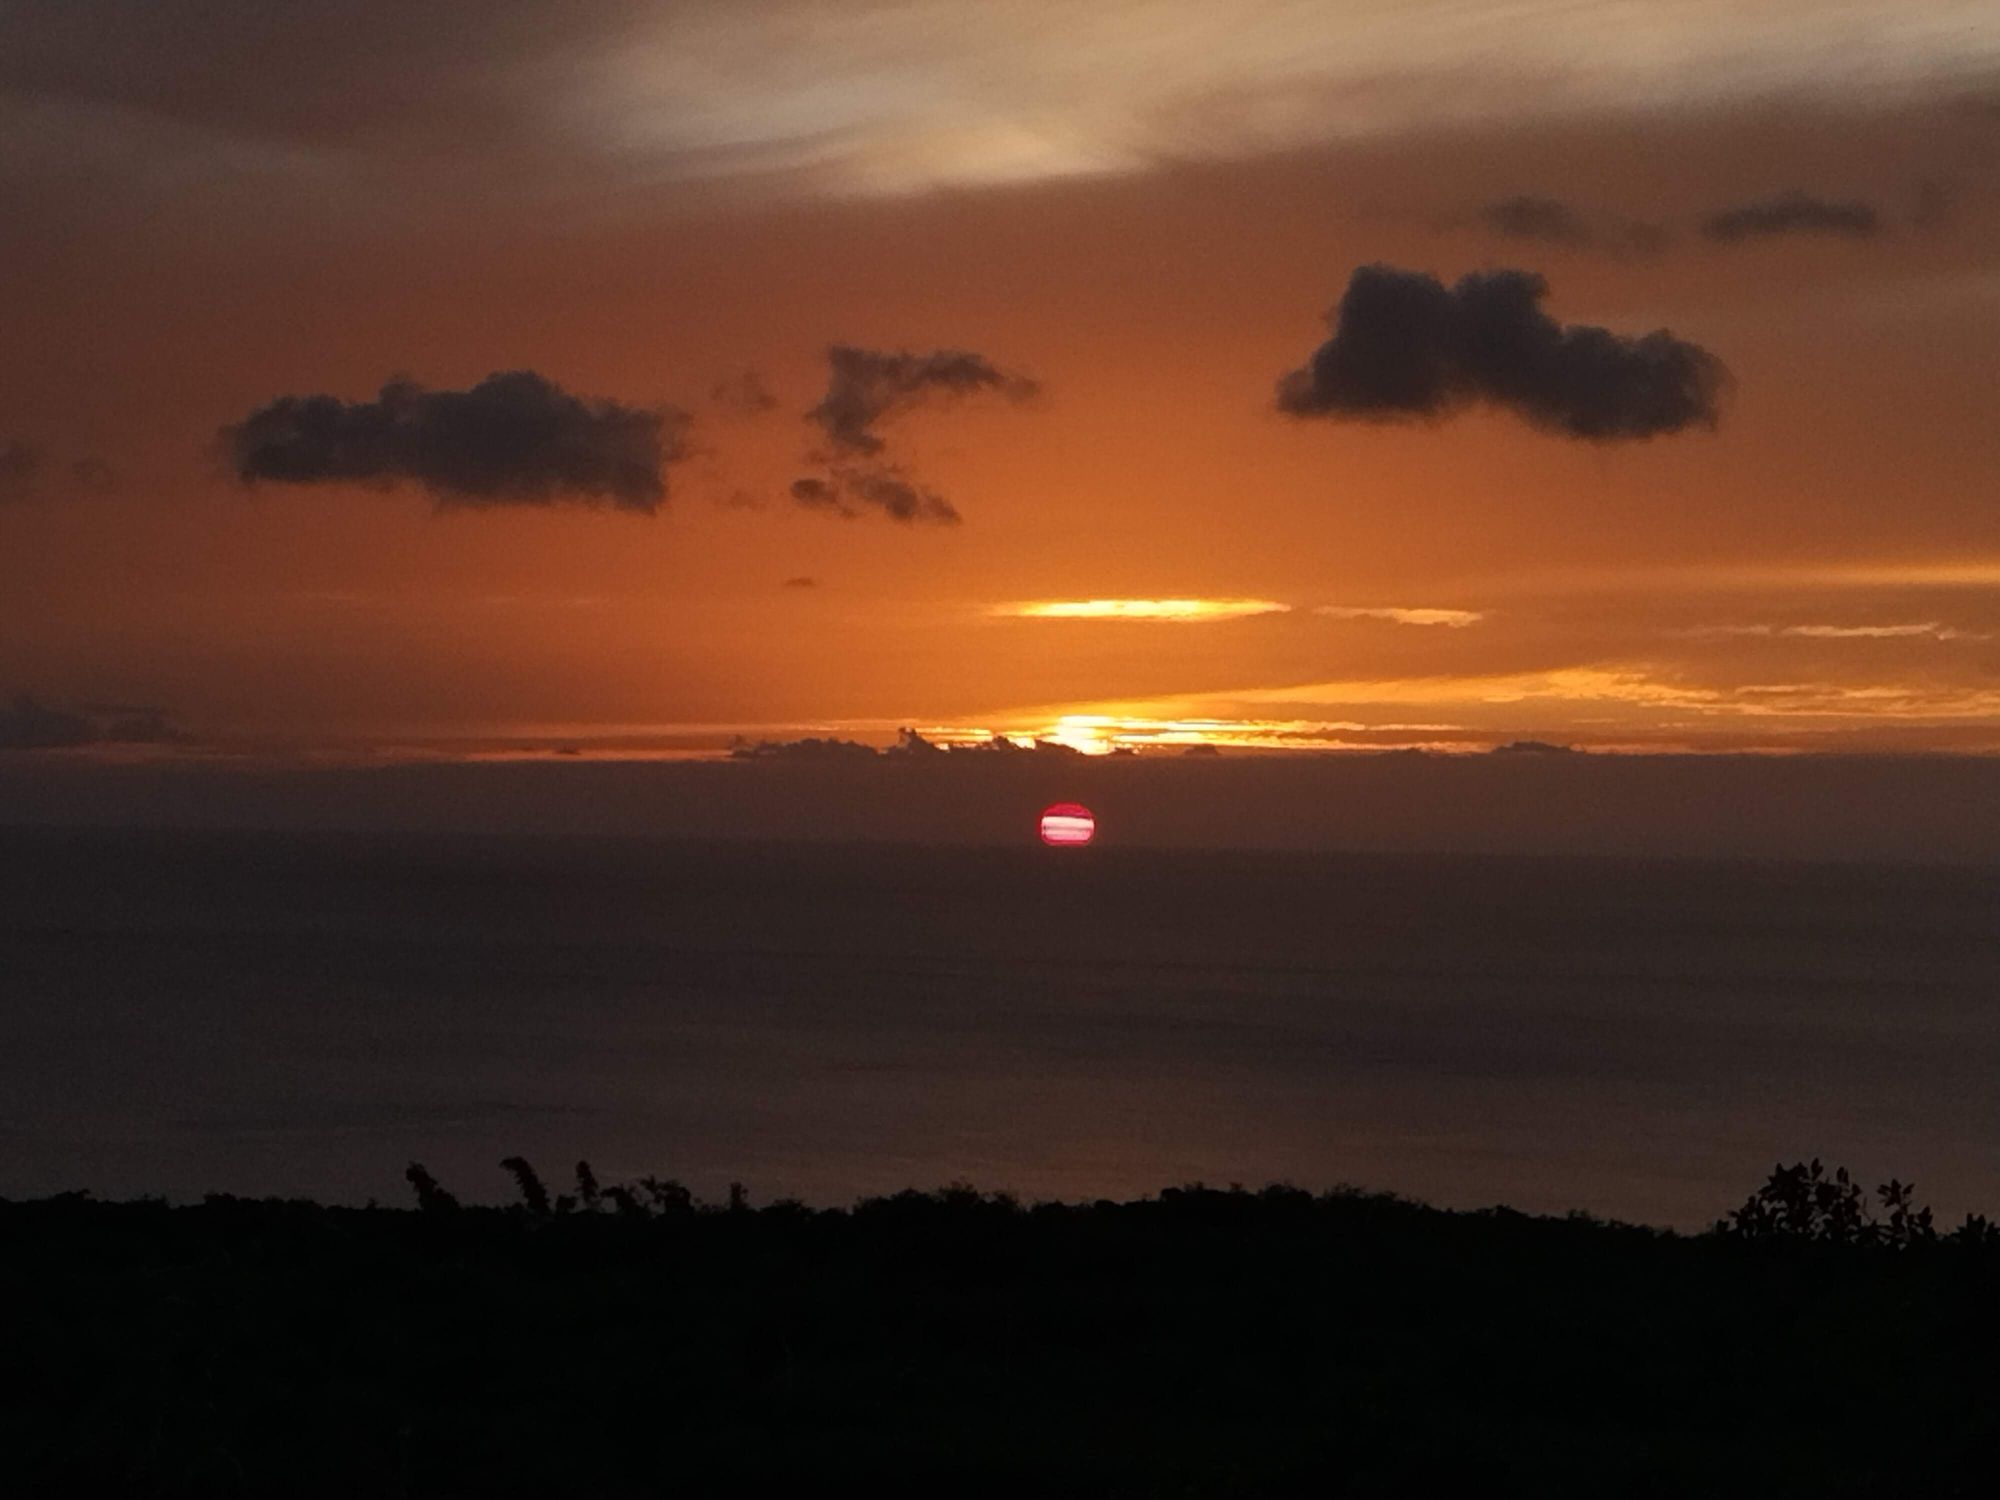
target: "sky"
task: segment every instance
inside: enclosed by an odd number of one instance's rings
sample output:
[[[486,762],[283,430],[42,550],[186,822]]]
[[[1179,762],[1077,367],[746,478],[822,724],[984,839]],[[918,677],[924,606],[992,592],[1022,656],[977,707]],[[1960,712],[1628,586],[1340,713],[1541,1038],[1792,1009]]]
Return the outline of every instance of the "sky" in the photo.
[[[246,745],[287,753],[714,748],[749,738],[1040,735],[1077,747],[1484,748],[1525,739],[1606,750],[2000,751],[2000,10],[1969,2],[1180,0],[390,4],[383,0],[0,0],[0,748],[161,754]]]

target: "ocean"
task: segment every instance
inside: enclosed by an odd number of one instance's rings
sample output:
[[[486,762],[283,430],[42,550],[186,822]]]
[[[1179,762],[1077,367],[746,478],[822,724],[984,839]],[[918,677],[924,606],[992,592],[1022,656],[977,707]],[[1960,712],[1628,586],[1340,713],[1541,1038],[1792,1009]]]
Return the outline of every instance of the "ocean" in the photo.
[[[0,1196],[234,1193],[403,1202],[405,1163],[417,1159],[466,1200],[508,1199],[500,1158],[525,1154],[553,1181],[586,1157],[602,1179],[674,1176],[711,1199],[741,1181],[756,1202],[792,1196],[817,1204],[956,1181],[1038,1197],[1132,1196],[1183,1182],[1367,1186],[1457,1207],[1507,1206],[1700,1228],[1743,1200],[1775,1163],[1817,1155],[1875,1181],[1911,1177],[1944,1218],[2000,1209],[2000,872],[1991,867],[815,844],[428,835],[155,833],[17,828],[0,832]]]

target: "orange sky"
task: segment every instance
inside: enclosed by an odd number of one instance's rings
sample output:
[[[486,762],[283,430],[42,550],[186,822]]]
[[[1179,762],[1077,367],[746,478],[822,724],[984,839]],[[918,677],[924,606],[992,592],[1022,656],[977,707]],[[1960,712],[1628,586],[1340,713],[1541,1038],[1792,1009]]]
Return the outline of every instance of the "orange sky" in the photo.
[[[879,738],[900,723],[1143,740],[1480,746],[1524,736],[1606,747],[2000,749],[2000,420],[2000,22],[1979,6],[1584,7],[1251,6],[1219,33],[1200,6],[1099,5],[1067,55],[1039,40],[1063,6],[743,7],[497,6],[489,34],[453,39],[381,7],[376,45],[334,45],[319,5],[286,14],[175,1],[170,31],[135,35],[106,6],[26,4],[0,20],[0,123],[31,146],[2,164],[0,444],[34,456],[0,475],[0,691],[55,705],[157,705],[194,739],[310,745],[832,731]],[[1280,415],[1272,391],[1328,334],[1322,317],[1362,264],[1439,274],[1514,266],[1546,277],[1552,316],[1636,335],[1661,326],[1719,356],[1733,377],[1718,427],[1617,444],[1558,437],[1495,408],[1394,425]],[[282,394],[368,400],[394,375],[448,390],[526,368],[577,394],[688,410],[690,447],[656,516],[582,503],[442,509],[417,485],[238,483],[216,435]],[[879,423],[891,457],[960,512],[957,527],[842,518],[796,505],[833,343],[887,351],[970,350],[1041,385],[1034,399],[934,402]],[[1875,232],[1705,237],[1704,216],[1793,193],[1874,210]],[[1514,195],[1561,201],[1590,241],[1506,236],[1481,211]],[[1114,599],[1258,601],[1260,610],[1056,612],[1021,606]],[[777,399],[769,412],[732,410],[709,393],[748,371]],[[1633,223],[1666,230],[1663,247],[1629,245]]]

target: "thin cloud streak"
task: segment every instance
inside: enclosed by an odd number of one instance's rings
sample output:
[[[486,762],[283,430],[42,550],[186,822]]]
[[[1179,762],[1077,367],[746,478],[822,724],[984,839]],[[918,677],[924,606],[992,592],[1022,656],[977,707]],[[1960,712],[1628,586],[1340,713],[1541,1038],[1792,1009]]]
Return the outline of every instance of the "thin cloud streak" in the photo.
[[[1624,593],[1636,590],[1684,595],[1731,594],[1763,591],[1784,595],[1823,590],[1857,594],[1873,590],[2000,590],[2000,560],[1974,557],[1961,560],[1868,562],[1731,563],[1727,562],[1568,568],[1560,570],[1527,569],[1472,578],[1480,588],[1513,597],[1530,594],[1548,596]]]
[[[1385,607],[1356,607],[1328,605],[1317,607],[1313,613],[1332,618],[1352,620],[1378,620],[1410,626],[1462,629],[1483,621],[1487,617],[1484,612],[1460,609]]]
[[[1899,624],[1846,626],[1827,624],[1774,625],[1770,624],[1726,625],[1699,627],[1677,633],[1686,638],[1705,639],[1739,637],[1844,640],[1870,640],[1927,638],[1939,641],[1985,641],[1993,638],[1990,633],[1961,630],[1937,621]]]
[[[1789,235],[1830,235],[1864,239],[1875,235],[1881,227],[1881,216],[1873,206],[1860,200],[1830,200],[1796,190],[1711,213],[1701,223],[1701,233],[1708,239],[1724,244]]]
[[[2000,688],[1926,680],[1837,682],[1809,680],[1721,684],[1696,681],[1684,672],[1659,665],[1604,663],[1525,671],[1387,679],[1352,679],[1225,691],[1097,705],[1094,712],[1140,718],[1210,717],[1219,718],[1261,717],[1272,709],[1297,718],[1325,708],[1358,723],[1369,724],[1372,710],[1395,710],[1399,720],[1411,706],[1446,709],[1454,720],[1483,728],[1505,722],[1523,727],[1584,725],[1691,729],[1703,721],[1781,721],[1811,719],[1852,724],[1950,722],[1992,719],[2000,729]]]

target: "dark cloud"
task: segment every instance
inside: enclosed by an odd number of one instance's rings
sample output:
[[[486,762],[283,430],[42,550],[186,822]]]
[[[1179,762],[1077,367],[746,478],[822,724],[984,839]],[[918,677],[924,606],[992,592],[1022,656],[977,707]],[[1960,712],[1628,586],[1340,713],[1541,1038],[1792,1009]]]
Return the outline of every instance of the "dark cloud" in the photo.
[[[1027,746],[997,734],[980,741],[941,745],[927,739],[912,728],[902,728],[895,745],[879,749],[852,740],[814,736],[791,740],[750,739],[738,737],[727,751],[731,759],[851,763],[879,759],[893,761],[993,756],[997,755],[1071,757],[1082,755],[1075,747],[1046,740],[1034,740]]]
[[[883,418],[936,399],[955,399],[990,391],[1013,401],[1026,400],[1038,391],[1037,383],[1026,376],[1005,372],[977,353],[959,350],[939,350],[924,354],[872,350],[837,344],[829,349],[830,381],[824,398],[807,415],[839,450],[871,456],[882,451],[885,442],[871,429]]]
[[[1055,757],[1071,757],[1082,754],[1075,747],[1037,738],[1026,745],[995,732],[984,740],[940,744],[927,738],[914,728],[899,728],[897,742],[881,753],[887,758],[905,760],[935,760],[942,757],[1003,757],[1039,754]]]
[[[799,505],[852,519],[874,509],[901,523],[959,524],[963,517],[947,499],[889,468],[836,465],[826,476],[807,476],[794,480],[788,492]]]
[[[1471,273],[1449,288],[1431,275],[1376,264],[1357,269],[1329,321],[1334,336],[1278,384],[1277,406],[1290,415],[1385,420],[1445,417],[1477,402],[1500,406],[1542,429],[1583,440],[1608,441],[1645,438],[1715,424],[1727,372],[1715,355],[1662,329],[1635,338],[1590,325],[1561,325],[1540,307],[1548,284],[1535,272],[1505,269]]]
[[[26,694],[16,696],[10,705],[0,705],[0,750],[62,748],[88,744],[97,738],[95,727],[86,716],[43,705]]]
[[[1710,240],[1730,244],[1754,238],[1795,234],[1829,234],[1863,238],[1876,234],[1881,226],[1878,212],[1866,202],[1825,200],[1797,190],[1718,211],[1701,220],[1701,233]]]
[[[116,472],[102,460],[94,457],[87,457],[73,461],[69,470],[71,480],[81,489],[97,494],[107,493],[118,487],[118,478]]]
[[[283,396],[221,433],[225,447],[242,481],[418,483],[444,506],[547,505],[563,501],[602,503],[650,514],[666,499],[665,468],[685,455],[686,414],[669,407],[642,408],[570,394],[532,370],[495,373],[466,391],[430,391],[408,381],[390,382],[374,402],[347,402],[329,395]]]
[[[1954,192],[1949,186],[1934,179],[1924,178],[1917,183],[1909,221],[1914,228],[1933,229],[1949,222],[1954,205]]]
[[[72,710],[44,704],[26,694],[19,694],[8,704],[0,704],[0,751],[70,748],[94,744],[166,743],[179,737],[160,710],[116,705],[86,704]]]
[[[759,373],[753,370],[745,370],[717,382],[710,390],[710,401],[724,410],[737,415],[754,416],[769,412],[779,404],[776,395],[772,393]]]
[[[834,762],[853,762],[878,759],[899,761],[1028,754],[1071,755],[1080,754],[1072,747],[1041,740],[1034,741],[1031,748],[996,734],[983,741],[946,744],[934,743],[913,728],[900,728],[896,744],[879,749],[848,739],[814,736],[792,740],[754,740],[738,737],[727,752],[732,759]]]
[[[20,499],[57,490],[104,495],[117,487],[117,477],[112,469],[100,459],[87,457],[64,463],[54,462],[44,450],[28,442],[0,440],[0,501]]]
[[[895,463],[847,461],[878,458],[888,445],[874,427],[885,418],[934,401],[950,401],[990,393],[1016,403],[1033,397],[1040,388],[1030,377],[1002,370],[981,354],[962,350],[937,350],[927,353],[889,352],[836,344],[828,349],[829,383],[822,401],[805,415],[823,431],[831,450],[810,456],[828,465],[826,474],[799,478],[790,487],[791,498],[800,505],[850,518],[875,510],[903,523],[959,524],[961,516],[948,499],[916,481]]]
[[[0,440],[0,500],[22,497],[29,493],[42,467],[42,454],[38,448],[18,440]]]
[[[1576,246],[1593,244],[1597,235],[1581,213],[1561,201],[1533,196],[1514,196],[1486,204],[1479,211],[1480,220],[1493,232],[1509,237]]]
[[[384,0],[273,4],[266,0],[158,0],[136,5],[123,0],[44,0],[5,6],[7,39],[0,51],[0,90],[102,108],[110,118],[135,115],[233,138],[312,148],[349,149],[398,141],[464,145],[465,141],[538,135],[529,67],[538,60],[611,37],[631,12],[631,0],[568,0],[557,26],[542,0],[484,0],[472,28],[448,9]]]
[[[1561,200],[1530,195],[1517,195],[1487,203],[1478,210],[1479,222],[1491,232],[1502,236],[1578,249],[1591,249],[1614,254],[1651,254],[1665,248],[1671,237],[1660,225],[1590,215]]]
[[[808,576],[795,576],[784,579],[782,586],[789,589],[812,589],[819,587],[819,581],[816,577]]]
[[[142,706],[87,703],[80,706],[80,712],[89,716],[96,729],[97,738],[102,742],[124,744],[163,744],[178,741],[183,737],[161,709]]]
[[[784,741],[738,739],[729,750],[729,758],[743,760],[828,761],[844,762],[876,758],[879,752],[859,742],[830,737],[809,737],[798,740]]]

